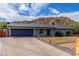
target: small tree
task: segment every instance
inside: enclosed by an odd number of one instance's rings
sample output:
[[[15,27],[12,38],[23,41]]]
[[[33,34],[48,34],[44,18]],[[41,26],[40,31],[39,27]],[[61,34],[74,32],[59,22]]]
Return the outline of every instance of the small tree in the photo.
[[[77,33],[79,34],[79,24],[71,24],[70,26],[74,29],[74,33],[78,34]]]
[[[6,28],[7,24],[6,22],[0,22],[0,27],[2,28]]]

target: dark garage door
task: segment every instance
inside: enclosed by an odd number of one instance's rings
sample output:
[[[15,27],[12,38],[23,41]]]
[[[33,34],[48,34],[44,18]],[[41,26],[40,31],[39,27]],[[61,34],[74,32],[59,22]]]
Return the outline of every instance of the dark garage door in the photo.
[[[11,32],[11,36],[21,37],[26,36],[33,36],[33,30],[31,29],[12,29]]]

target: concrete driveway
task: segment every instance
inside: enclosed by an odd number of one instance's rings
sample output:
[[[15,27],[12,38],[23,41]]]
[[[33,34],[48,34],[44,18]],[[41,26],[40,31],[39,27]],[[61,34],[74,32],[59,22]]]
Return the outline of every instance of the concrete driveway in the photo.
[[[38,38],[30,37],[8,37],[4,38],[0,38],[0,55],[5,56],[70,56],[70,54],[68,54],[68,53],[61,50],[57,48],[55,48],[55,47],[48,44],[37,39]]]

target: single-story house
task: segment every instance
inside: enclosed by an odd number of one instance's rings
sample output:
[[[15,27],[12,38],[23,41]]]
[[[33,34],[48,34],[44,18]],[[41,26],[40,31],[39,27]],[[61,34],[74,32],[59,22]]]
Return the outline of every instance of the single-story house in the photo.
[[[35,24],[21,24],[17,23],[11,24],[11,23],[7,25],[7,28],[9,37],[17,37],[26,36],[30,36],[31,38],[31,36],[35,37],[44,36],[50,36],[48,37],[55,36],[62,36],[73,35],[73,29],[71,27],[64,25],[56,25],[58,24],[53,25],[49,25]]]

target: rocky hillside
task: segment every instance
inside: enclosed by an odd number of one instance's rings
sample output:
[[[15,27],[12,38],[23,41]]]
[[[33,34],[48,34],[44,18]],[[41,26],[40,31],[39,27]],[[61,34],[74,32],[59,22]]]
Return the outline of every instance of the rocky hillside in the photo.
[[[38,18],[31,21],[21,21],[11,22],[14,23],[31,23],[44,24],[52,24],[50,25],[57,24],[62,24],[69,25],[75,23],[73,24],[78,24],[78,23],[66,17],[46,17],[48,18],[44,17],[46,18],[42,17],[44,18]]]
[[[49,17],[47,18],[39,18],[31,21],[31,23],[35,23],[44,24],[53,24],[51,25],[56,24],[63,24],[67,25],[74,24],[78,24],[78,23],[66,17]]]

